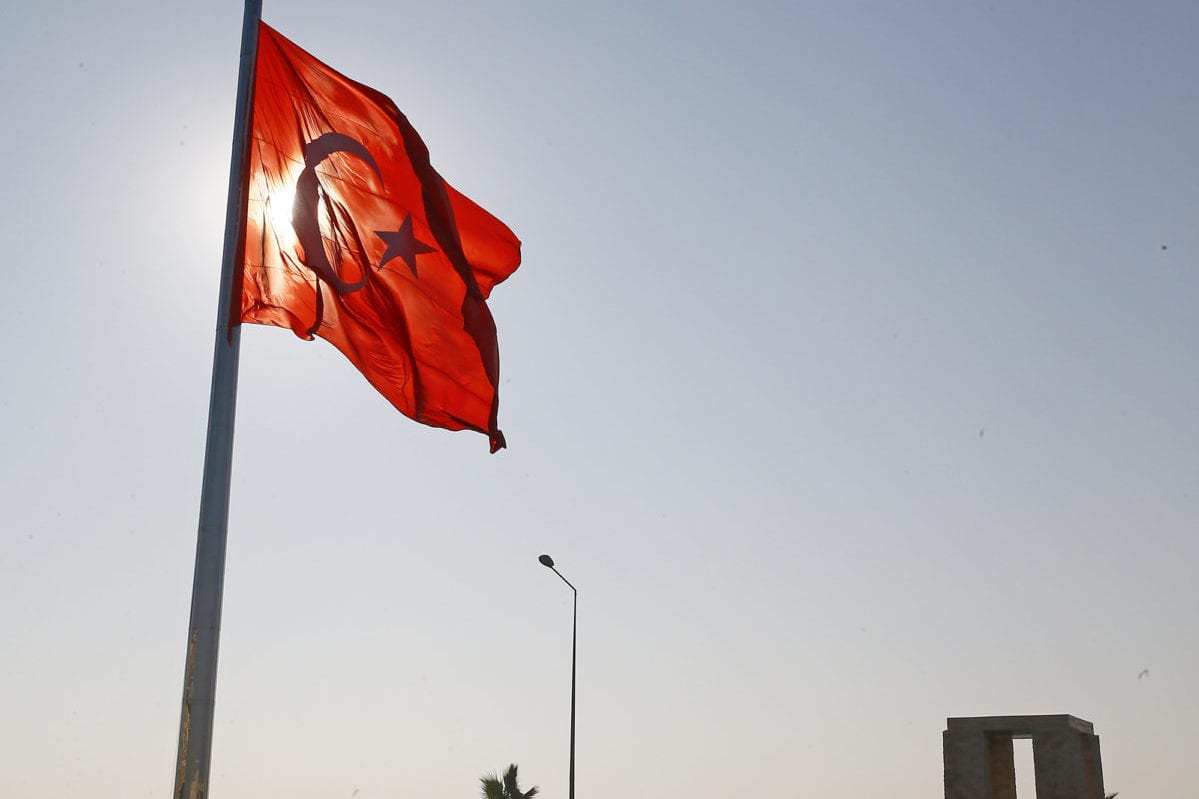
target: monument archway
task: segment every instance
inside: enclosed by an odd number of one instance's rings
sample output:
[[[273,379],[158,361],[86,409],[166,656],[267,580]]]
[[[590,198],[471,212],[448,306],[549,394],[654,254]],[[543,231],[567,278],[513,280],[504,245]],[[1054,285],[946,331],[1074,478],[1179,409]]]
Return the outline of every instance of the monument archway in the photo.
[[[1016,799],[1016,790],[1013,739],[1030,738],[1032,742],[1037,799],[1105,799],[1099,741],[1090,722],[1070,715],[1032,715],[949,718],[943,736],[945,799]]]

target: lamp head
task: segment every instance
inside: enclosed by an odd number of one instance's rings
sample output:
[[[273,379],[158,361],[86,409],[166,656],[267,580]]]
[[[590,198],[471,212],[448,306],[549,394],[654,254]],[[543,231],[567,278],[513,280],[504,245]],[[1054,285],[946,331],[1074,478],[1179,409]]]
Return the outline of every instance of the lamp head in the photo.
[[[546,554],[541,554],[538,559],[541,564],[552,569],[555,565],[553,560],[550,556]]]

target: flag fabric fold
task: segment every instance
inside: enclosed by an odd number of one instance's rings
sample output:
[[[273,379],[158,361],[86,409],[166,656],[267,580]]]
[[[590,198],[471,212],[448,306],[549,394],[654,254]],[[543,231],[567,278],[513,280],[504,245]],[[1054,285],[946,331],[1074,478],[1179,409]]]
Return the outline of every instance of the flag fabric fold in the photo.
[[[520,264],[520,242],[506,225],[446,183],[432,167],[424,141],[390,99],[330,68],[261,22],[255,78],[244,264],[240,284],[240,321],[287,327],[303,338],[322,337],[342,352],[380,393],[405,415],[434,427],[485,432],[494,452],[506,444],[497,424],[499,359],[495,324],[485,301],[494,286],[508,277]]]

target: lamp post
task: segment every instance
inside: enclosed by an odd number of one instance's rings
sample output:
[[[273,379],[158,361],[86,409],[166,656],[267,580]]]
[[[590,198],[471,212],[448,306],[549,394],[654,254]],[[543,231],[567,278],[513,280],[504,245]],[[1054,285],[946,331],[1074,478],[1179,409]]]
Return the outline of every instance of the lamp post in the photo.
[[[576,588],[556,569],[553,559],[547,554],[541,554],[538,559],[540,563],[553,571],[573,592],[572,645],[571,688],[570,737],[568,799],[575,799],[575,696],[577,649],[577,607],[578,593]]]

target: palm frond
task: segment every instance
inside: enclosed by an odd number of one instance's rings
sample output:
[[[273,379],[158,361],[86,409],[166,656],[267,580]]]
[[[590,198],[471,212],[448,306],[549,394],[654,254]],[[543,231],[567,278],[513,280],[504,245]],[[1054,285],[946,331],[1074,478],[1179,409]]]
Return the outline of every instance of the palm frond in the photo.
[[[518,768],[516,764],[510,764],[503,777],[504,788],[507,795],[508,799],[520,799],[523,795],[520,790],[518,784]]]
[[[482,796],[486,799],[505,799],[505,795],[503,787],[496,773],[493,773],[480,778],[482,791]]]
[[[518,782],[518,768],[516,764],[510,764],[501,778],[496,772],[485,774],[480,780],[484,799],[534,799],[537,795],[539,790],[536,785],[526,792],[521,792]]]

